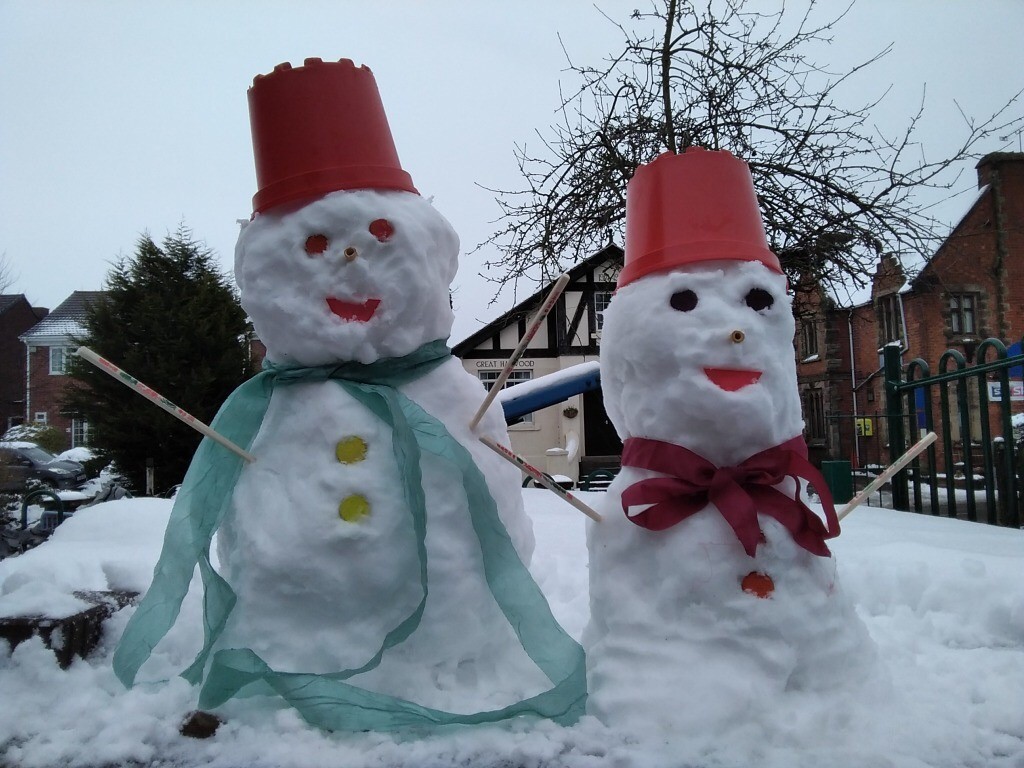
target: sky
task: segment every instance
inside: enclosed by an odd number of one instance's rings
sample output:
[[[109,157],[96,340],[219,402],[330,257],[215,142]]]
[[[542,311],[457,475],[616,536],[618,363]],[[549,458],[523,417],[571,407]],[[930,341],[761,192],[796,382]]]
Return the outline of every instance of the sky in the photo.
[[[230,271],[239,220],[248,218],[256,189],[246,99],[253,77],[285,61],[350,58],[374,71],[402,163],[416,185],[452,223],[462,239],[461,269],[455,283],[456,343],[513,305],[515,297],[508,289],[492,304],[495,287],[478,277],[493,249],[473,250],[497,229],[501,212],[490,190],[521,187],[513,148],[520,143],[539,150],[538,133],[556,121],[560,87],[568,91],[576,82],[566,70],[566,52],[578,63],[595,63],[620,48],[620,33],[600,12],[622,21],[634,5],[610,0],[518,0],[514,3],[455,0],[369,2],[304,0],[286,5],[262,0],[238,1],[0,0],[0,171],[0,254],[15,279],[5,292],[24,293],[34,305],[54,308],[74,290],[100,290],[112,263],[131,252],[143,232],[159,241],[183,224],[216,253],[225,271]],[[814,55],[817,63],[840,71],[893,43],[893,52],[856,81],[848,96],[859,104],[889,92],[872,117],[884,131],[900,126],[926,96],[921,144],[930,160],[949,151],[963,131],[959,109],[981,119],[1024,86],[1024,52],[1018,38],[1024,19],[1021,0],[859,0],[837,28],[835,42]],[[955,185],[960,197],[934,209],[950,226],[965,211],[976,183],[972,164],[965,164]],[[1021,150],[1018,134],[983,150]],[[751,0],[750,7],[775,8],[775,1]]]

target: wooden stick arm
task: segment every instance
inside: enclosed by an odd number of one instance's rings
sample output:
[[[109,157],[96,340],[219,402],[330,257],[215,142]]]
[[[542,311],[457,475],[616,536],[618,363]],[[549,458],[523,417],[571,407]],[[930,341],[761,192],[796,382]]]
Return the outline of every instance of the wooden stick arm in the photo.
[[[840,521],[855,508],[864,502],[871,494],[877,490],[921,453],[937,440],[937,436],[935,432],[930,432],[900,457],[889,467],[879,475],[865,488],[855,496],[837,516]]]
[[[194,429],[235,453],[248,462],[255,462],[255,457],[205,424],[126,372],[115,364],[97,354],[87,347],[82,346],[77,349],[76,354],[86,360]]]
[[[515,453],[487,437],[479,437],[480,441],[493,451],[522,470],[545,488],[557,494],[567,502],[596,522],[601,522],[604,518],[587,504],[567,491],[556,483],[554,483],[539,470],[528,463]]]
[[[470,422],[470,430],[474,430],[483,416],[505,384],[509,377],[515,364],[525,352],[526,348],[535,335],[541,323],[553,307],[569,281],[569,273],[563,273],[558,279],[542,305],[538,313],[503,368],[498,377],[492,384],[483,402]]]

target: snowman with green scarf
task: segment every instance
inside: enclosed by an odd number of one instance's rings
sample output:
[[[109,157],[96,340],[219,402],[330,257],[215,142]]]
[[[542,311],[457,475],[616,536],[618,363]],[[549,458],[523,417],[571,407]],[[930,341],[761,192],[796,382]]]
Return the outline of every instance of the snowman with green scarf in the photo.
[[[249,465],[208,440],[200,446],[176,502],[152,586],[132,618],[115,656],[115,672],[129,686],[158,641],[171,628],[197,563],[204,583],[205,643],[183,677],[200,686],[199,707],[210,708],[258,693],[279,697],[314,725],[331,730],[378,730],[501,721],[527,714],[571,723],[582,711],[586,686],[582,651],[555,622],[528,571],[534,536],[522,506],[518,472],[478,441],[480,436],[508,442],[500,409],[491,409],[473,433],[468,426],[485,392],[445,346],[453,320],[448,291],[457,269],[458,237],[446,220],[419,194],[399,162],[373,75],[365,66],[308,59],[301,68],[283,64],[254,80],[249,99],[258,184],[253,217],[243,227],[236,249],[235,275],[242,303],[267,351],[264,371],[235,391],[212,425],[256,457]],[[217,532],[218,565],[211,562],[210,539]]]

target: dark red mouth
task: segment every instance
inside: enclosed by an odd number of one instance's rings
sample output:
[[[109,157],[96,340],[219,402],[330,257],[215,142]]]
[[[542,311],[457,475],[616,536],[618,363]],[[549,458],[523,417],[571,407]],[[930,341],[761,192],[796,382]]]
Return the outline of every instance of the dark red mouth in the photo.
[[[361,303],[350,302],[337,299],[329,296],[326,300],[331,312],[343,320],[349,321],[366,322],[373,316],[380,303],[380,299],[368,299]]]
[[[753,384],[760,379],[762,372],[749,370],[714,368],[705,368],[704,372],[711,382],[723,390],[732,392]]]

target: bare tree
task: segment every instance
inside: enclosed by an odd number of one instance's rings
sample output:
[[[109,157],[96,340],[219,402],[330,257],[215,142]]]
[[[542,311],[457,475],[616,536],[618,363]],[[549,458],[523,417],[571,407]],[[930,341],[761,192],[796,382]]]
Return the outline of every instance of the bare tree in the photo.
[[[662,151],[680,152],[692,145],[729,150],[750,163],[770,243],[791,277],[810,277],[837,284],[863,283],[881,251],[929,255],[939,226],[915,193],[923,188],[948,189],[955,183],[944,171],[974,156],[994,137],[1021,130],[1024,120],[1015,110],[1020,93],[981,122],[965,115],[956,151],[940,160],[928,161],[915,137],[923,115],[923,101],[896,136],[885,136],[870,119],[877,101],[852,108],[843,105],[839,94],[846,80],[857,77],[889,51],[887,47],[845,73],[832,73],[810,61],[808,51],[830,42],[844,13],[819,23],[815,0],[794,17],[781,0],[775,13],[748,10],[746,0],[651,0],[647,11],[633,11],[629,27],[615,22],[626,41],[623,50],[597,67],[568,63],[580,86],[562,101],[559,123],[540,136],[544,152],[534,155],[522,144],[515,149],[525,189],[493,190],[503,211],[503,227],[484,243],[497,246],[502,256],[485,263],[493,282],[547,281],[623,230],[626,184],[638,165],[652,161]]]

